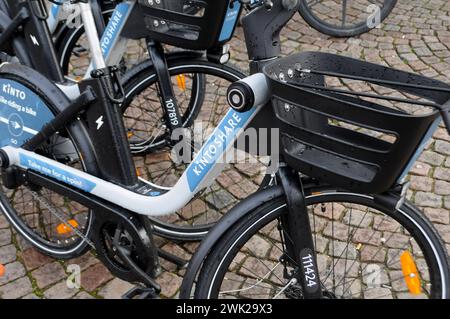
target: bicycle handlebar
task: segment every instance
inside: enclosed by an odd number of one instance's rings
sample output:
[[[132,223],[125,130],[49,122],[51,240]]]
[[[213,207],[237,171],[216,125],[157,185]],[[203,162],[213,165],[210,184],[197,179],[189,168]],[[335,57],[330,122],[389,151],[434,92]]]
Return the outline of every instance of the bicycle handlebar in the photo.
[[[228,89],[227,94],[227,99],[229,104],[235,111],[240,112],[244,112],[248,111],[254,107],[266,104],[270,98],[270,92],[266,77],[263,73],[258,73],[238,81],[231,84]]]

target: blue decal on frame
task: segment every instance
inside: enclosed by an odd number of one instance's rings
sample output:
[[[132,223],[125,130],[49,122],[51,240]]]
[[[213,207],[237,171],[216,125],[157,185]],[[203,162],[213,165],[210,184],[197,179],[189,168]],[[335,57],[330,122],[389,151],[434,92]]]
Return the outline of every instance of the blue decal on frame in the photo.
[[[57,18],[61,5],[53,4],[51,8],[51,15],[55,18]]]
[[[47,123],[55,117],[48,107],[37,94],[23,85],[15,81],[7,79],[0,79],[0,147],[11,145],[17,147],[21,146],[24,142],[32,137]]]
[[[208,139],[197,155],[194,160],[188,168],[187,173],[187,177],[190,190],[194,191],[199,185],[219,159],[221,159],[224,153],[231,143],[233,143],[236,139],[238,132],[245,127],[251,117],[256,110],[256,108],[254,108],[244,113],[240,113],[230,109],[213,133]]]
[[[62,182],[66,184],[82,190],[86,192],[91,192],[97,184],[59,168],[37,159],[26,155],[20,152],[19,158],[21,166],[40,173],[44,175],[48,176]]]
[[[105,58],[109,56],[111,50],[115,42],[119,35],[118,33],[120,32],[128,15],[128,12],[131,7],[130,4],[124,3],[120,3],[122,4],[117,5],[109,21],[103,34],[100,42],[102,51]]]
[[[241,6],[241,4],[235,2],[232,7],[230,5],[228,8],[222,29],[219,37],[219,41],[224,41],[229,40],[232,36],[233,31],[239,17],[240,10]]]

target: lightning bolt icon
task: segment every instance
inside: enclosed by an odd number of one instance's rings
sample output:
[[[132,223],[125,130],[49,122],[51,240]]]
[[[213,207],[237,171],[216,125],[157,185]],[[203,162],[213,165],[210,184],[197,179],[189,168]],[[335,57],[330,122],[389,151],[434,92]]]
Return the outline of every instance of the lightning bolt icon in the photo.
[[[98,130],[102,127],[104,123],[103,118],[103,116],[101,116],[96,120],[97,126],[97,130]]]
[[[39,42],[38,41],[34,35],[30,34],[30,37],[34,45],[39,46]]]

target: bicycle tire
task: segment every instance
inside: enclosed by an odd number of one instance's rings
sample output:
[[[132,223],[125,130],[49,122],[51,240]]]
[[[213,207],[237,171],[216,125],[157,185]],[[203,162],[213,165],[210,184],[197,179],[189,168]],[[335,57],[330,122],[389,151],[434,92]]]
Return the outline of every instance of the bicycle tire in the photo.
[[[300,1],[300,6],[298,12],[309,25],[321,33],[329,35],[335,37],[350,37],[359,35],[367,32],[371,30],[366,21],[361,22],[351,27],[346,28],[344,27],[340,27],[334,24],[329,23],[321,19],[315,15],[309,6],[307,0]],[[380,22],[384,21],[389,15],[394,8],[398,0],[386,0],[388,3],[384,5],[380,12]]]
[[[444,245],[439,235],[432,225],[420,211],[411,204],[407,203],[398,210],[394,212],[390,209],[384,207],[374,201],[372,197],[367,195],[339,192],[332,189],[316,188],[307,190],[306,205],[336,202],[348,202],[373,208],[391,217],[401,224],[414,238],[423,252],[425,259],[430,270],[431,298],[449,298],[448,288],[449,284],[449,266],[447,253]],[[210,252],[198,273],[198,279],[195,289],[191,294],[197,299],[217,298],[219,288],[230,263],[234,262],[234,257],[242,246],[256,233],[267,225],[281,216],[286,210],[286,203],[284,197],[279,197],[268,203],[256,208],[246,215],[220,238]],[[245,257],[241,256],[239,260],[243,265]],[[238,280],[231,276],[231,280]],[[231,273],[228,277],[235,274]],[[181,296],[185,298],[190,296]]]
[[[87,242],[80,237],[72,238],[72,242],[66,246],[62,247],[44,238],[31,229],[22,219],[17,212],[4,192],[0,192],[0,209],[17,232],[27,240],[40,251],[46,255],[60,259],[71,259],[83,255],[90,247]],[[15,81],[28,88],[40,97],[46,104],[50,110],[55,115],[67,107],[70,103],[66,96],[52,83],[47,79],[32,69],[19,65],[12,65],[7,65],[2,68],[3,78],[7,78]],[[81,169],[95,176],[98,172],[98,167],[91,147],[91,143],[86,129],[80,121],[76,121],[67,127],[67,135],[75,147],[78,154],[83,154],[79,157],[81,164]],[[89,238],[90,234],[93,211],[89,209],[89,214],[86,220],[86,224],[84,232],[85,237]],[[40,214],[45,214],[41,210]]]

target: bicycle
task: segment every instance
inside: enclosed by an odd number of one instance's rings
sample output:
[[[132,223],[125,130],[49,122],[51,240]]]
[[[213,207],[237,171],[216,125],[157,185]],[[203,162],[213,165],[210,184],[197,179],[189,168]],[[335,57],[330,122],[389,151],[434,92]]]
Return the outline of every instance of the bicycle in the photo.
[[[129,74],[125,76],[123,81],[125,92],[129,92],[123,106],[132,152],[138,156],[152,154],[146,158],[150,164],[142,164],[142,159],[136,158],[139,169],[144,178],[163,188],[174,186],[175,181],[180,177],[186,166],[174,163],[168,158],[171,147],[167,148],[167,135],[161,134],[167,124],[151,117],[154,112],[159,112],[157,89],[152,89],[156,85],[152,63],[147,61],[140,64],[131,70]],[[198,198],[175,217],[155,221],[157,232],[171,239],[196,240],[203,238],[214,223],[228,208],[233,206],[237,201],[253,192],[262,180],[259,173],[255,173],[250,176],[243,170],[233,166],[222,175],[219,179],[210,189],[222,189],[222,194],[217,191],[207,191]],[[172,86],[176,91],[179,110],[184,113],[185,127],[191,127],[195,119],[206,119],[210,128],[216,126],[222,115],[206,114],[197,105],[202,104],[194,101],[182,97],[184,83],[188,83],[187,87],[195,88],[190,96],[198,96],[192,93],[203,85],[189,85],[189,71],[196,70],[200,72],[209,67],[198,60],[185,61],[194,67],[190,68],[175,67],[179,70],[173,77]],[[71,49],[79,40],[83,33],[83,28],[66,30],[64,40],[56,41],[63,44],[60,50],[60,58],[63,68],[68,69],[71,53]],[[201,73],[208,78],[207,84],[202,84],[211,88],[203,91],[214,90],[215,87],[225,87],[230,83],[245,76],[237,69],[231,77],[222,73],[214,77]],[[187,8],[173,8],[165,15],[155,9],[148,11],[148,16],[161,17],[162,23],[166,17],[171,21],[178,21],[179,17],[170,15],[170,12],[180,12],[191,9],[190,15],[194,15],[200,10],[194,6]],[[222,52],[213,62],[227,61],[228,57],[228,52],[215,49],[211,53]],[[172,2],[166,1],[159,7],[180,5],[179,1]],[[132,13],[133,21],[143,21],[146,15],[136,15]],[[228,186],[230,179],[236,189],[230,193],[224,185]],[[142,30],[147,27],[141,22],[133,27]],[[227,105],[222,103],[217,114],[223,113]],[[245,179],[245,187],[237,186],[239,179]],[[190,43],[185,44],[188,49],[199,49]],[[180,46],[180,38],[172,40],[174,45]],[[111,15],[110,9],[105,8],[104,15]],[[151,10],[147,3],[143,10]],[[164,162],[155,166],[154,161],[160,161]],[[260,166],[262,170],[265,165],[264,159]],[[221,99],[217,94],[211,99]],[[133,38],[137,40],[141,35],[134,35]],[[153,32],[152,36],[158,36],[158,32]],[[298,12],[302,11],[302,3]],[[157,105],[152,105],[154,100]]]
[[[259,73],[230,86],[228,101],[232,107],[172,190],[155,193],[151,187],[136,188],[134,171],[122,165],[123,180],[119,183],[110,177],[104,178],[83,172],[49,156],[42,147],[50,137],[69,136],[84,154],[77,159],[89,163],[91,140],[96,147],[95,152],[108,152],[102,143],[97,143],[100,134],[105,134],[100,141],[116,141],[118,148],[109,153],[110,161],[105,169],[118,163],[127,164],[125,156],[130,156],[117,105],[117,96],[109,91],[114,85],[103,85],[118,69],[97,71],[88,83],[81,83],[82,95],[53,118],[21,147],[3,146],[0,153],[3,184],[14,191],[29,189],[32,196],[48,190],[96,211],[91,226],[92,234],[88,238],[73,225],[78,221],[63,224],[83,238],[76,245],[89,243],[94,245],[100,258],[114,274],[126,280],[143,282],[148,288],[145,292],[158,293],[159,287],[152,278],[157,272],[157,253],[151,239],[152,228],[148,219],[141,216],[170,214],[182,207],[217,174],[218,160],[233,144],[240,132],[261,112],[265,112],[271,90],[275,95],[275,115],[287,110],[316,119],[318,114],[310,115],[311,109],[307,104],[299,111],[297,101],[309,101],[315,105],[317,99],[333,100],[361,112],[368,111],[369,103],[349,97],[349,93],[323,87],[320,74],[332,74],[342,77],[357,77],[362,69],[373,69],[375,75],[386,73],[386,78],[378,77],[363,79],[431,99],[434,103],[406,100],[393,97],[389,99],[399,102],[419,103],[439,110],[420,116],[408,116],[398,111],[391,111],[389,115],[405,123],[397,131],[402,138],[413,120],[419,124],[412,137],[395,146],[386,158],[399,157],[398,165],[380,165],[380,170],[390,172],[387,179],[375,173],[371,175],[376,182],[364,178],[358,171],[359,156],[369,156],[363,152],[357,154],[356,164],[349,159],[339,160],[333,165],[320,166],[320,160],[314,166],[308,157],[302,159],[301,154],[310,155],[314,148],[302,148],[301,128],[314,131],[314,126],[296,121],[296,117],[285,116],[286,126],[281,125],[283,152],[286,161],[294,170],[282,166],[277,176],[285,189],[298,190],[285,192],[279,185],[256,194],[241,204],[210,232],[189,266],[183,289],[184,295],[203,262],[205,266],[212,260],[203,253],[220,253],[209,248],[218,242],[213,240],[225,230],[234,230],[228,234],[236,235],[236,226],[250,220],[270,204],[278,205],[274,198],[288,199],[288,225],[295,227],[300,218],[302,226],[307,227],[308,215],[294,213],[303,208],[303,194],[296,170],[305,171],[313,177],[340,185],[346,189],[382,193],[373,197],[367,195],[355,194],[360,200],[350,199],[334,188],[334,193],[339,201],[345,200],[376,207],[389,207],[387,215],[397,217],[395,207],[407,210],[402,216],[419,224],[398,220],[411,234],[422,250],[431,281],[429,290],[432,297],[448,297],[448,262],[444,248],[433,229],[420,214],[415,214],[411,205],[403,203],[405,186],[401,178],[408,165],[419,152],[427,133],[436,128],[440,113],[450,130],[448,108],[445,103],[448,99],[449,86],[441,82],[381,67],[329,55],[305,54],[275,61],[265,67],[267,76]],[[19,106],[24,94],[42,105],[59,105],[68,99],[50,81],[25,67],[12,64],[3,64],[0,70],[9,98]],[[273,15],[279,19],[275,23],[280,29],[296,10],[293,2],[277,2],[269,10],[261,3],[242,21],[250,32],[252,26],[259,26],[262,16]],[[303,272],[310,278],[317,273],[312,239],[294,237],[313,234],[292,229],[283,233],[296,244],[302,242],[308,255],[287,255],[279,262],[286,263],[292,258],[309,257]],[[376,141],[359,132],[357,140],[350,134],[338,135],[344,141],[363,142],[377,150],[386,148],[385,142]],[[298,283],[304,284],[304,278],[297,272],[285,271],[288,275],[293,274],[282,293],[298,297]],[[279,33],[267,33],[266,41],[252,47],[251,54],[277,50],[272,46]],[[17,215],[1,193],[2,205],[9,205],[8,218],[19,232],[26,230],[18,221]],[[317,281],[309,287],[302,290],[302,297],[323,297]],[[404,254],[409,278],[420,278],[414,268],[414,259]],[[210,296],[211,289],[203,289],[208,280],[203,279],[196,285],[197,297]],[[62,257],[61,245],[75,245],[71,242],[46,243],[43,239],[41,245],[51,245],[56,250],[55,255]],[[38,197],[49,213],[61,216],[61,210],[46,204],[45,197]],[[351,62],[355,65],[353,74],[346,74],[336,67]],[[327,103],[322,103],[319,116],[344,116],[326,110]],[[286,127],[291,119],[299,130],[291,130],[292,137],[286,138]],[[331,200],[326,196],[313,191],[312,198],[320,203]],[[380,125],[379,118],[360,116],[343,120],[358,120],[358,125],[362,117]],[[317,69],[319,57],[331,64],[326,70]],[[266,65],[268,60],[255,60],[252,64],[255,70]],[[216,148],[217,155],[205,161],[213,144]],[[214,269],[204,268],[200,275],[207,279]],[[328,134],[342,132],[337,124],[327,130]],[[106,115],[104,124],[97,123],[99,111]],[[277,210],[264,214],[270,221],[276,217]],[[291,77],[301,81],[296,85],[284,83]],[[90,37],[91,47],[98,46],[98,37]],[[321,129],[328,121],[317,121],[316,131]],[[291,59],[299,62],[295,70],[302,76],[294,73]],[[383,163],[383,157],[373,158],[374,164]],[[313,99],[297,99],[300,92]],[[13,117],[11,131],[19,130]],[[380,131],[393,121],[382,121]],[[261,224],[253,223],[253,229],[259,230]],[[342,167],[346,167],[350,174],[342,174]],[[398,157],[398,149],[408,151]],[[117,163],[111,160],[114,155],[119,157]],[[409,81],[391,81],[400,77]],[[66,126],[70,135],[63,134]],[[200,160],[209,165],[199,166]],[[313,180],[314,187],[322,184]],[[394,186],[391,194],[384,193]],[[89,4],[80,3],[86,10]],[[111,130],[97,130],[103,126]],[[417,280],[411,279],[413,288]],[[375,172],[369,168],[363,172]],[[327,292],[326,297],[335,297]],[[97,94],[105,98],[98,100]],[[290,240],[287,246],[293,248]],[[233,245],[238,241],[228,241]]]
[[[415,296],[427,298],[449,298],[448,256],[444,245],[437,232],[419,209],[405,199],[408,185],[405,177],[443,118],[450,134],[449,85],[420,76],[353,59],[325,53],[306,52],[276,60],[266,65],[262,74],[252,76],[231,85],[227,95],[230,104],[235,105],[235,94],[243,96],[243,111],[267,102],[273,106],[281,136],[281,157],[276,186],[256,193],[235,207],[208,234],[191,260],[182,285],[180,298],[285,298],[289,299],[316,298],[411,298]],[[321,129],[309,130],[301,120],[303,112],[318,114],[328,119]],[[377,94],[355,92],[350,85],[358,82],[391,89],[389,93]],[[428,108],[428,112],[407,113],[408,107]],[[299,178],[298,171],[306,174]]]
[[[153,226],[147,218],[113,205],[117,212],[115,216],[108,214],[108,205],[104,199],[89,200],[87,194],[93,186],[79,170],[87,172],[95,179],[105,178],[105,184],[121,190],[129,189],[128,194],[137,197],[124,200],[131,204],[136,198],[156,200],[153,204],[163,209],[163,203],[169,199],[175,206],[165,208],[182,208],[201,187],[200,183],[205,177],[195,178],[187,185],[187,172],[173,189],[162,189],[138,178],[129,150],[119,106],[123,100],[118,67],[107,67],[101,54],[93,54],[94,70],[89,78],[69,87],[79,95],[73,101],[69,101],[63,83],[63,77],[57,63],[48,65],[61,80],[56,81],[29,68],[11,63],[16,59],[6,56],[2,68],[5,87],[2,112],[3,145],[24,146],[45,161],[49,160],[60,166],[51,168],[42,162],[33,162],[32,166],[42,168],[41,173],[55,173],[48,181],[56,178],[59,182],[44,185],[37,181],[27,182],[16,174],[20,170],[4,161],[5,167],[2,182],[3,193],[0,197],[3,212],[19,234],[45,254],[62,259],[72,258],[81,254],[91,247],[96,249],[99,257],[115,275],[125,280],[142,282],[158,291],[157,286],[148,274],[154,275],[159,271],[156,255],[162,254],[152,243]],[[39,21],[35,24],[24,24],[23,29],[25,33],[37,25],[43,28],[41,33],[29,32],[25,40],[38,41],[40,46],[49,48],[29,57],[53,61],[55,57],[50,36],[43,19],[43,6],[31,7],[42,2],[31,1],[19,2],[11,1],[10,8],[19,11],[10,21],[13,25],[5,26],[1,40],[10,39],[15,48],[5,53],[18,53],[23,43],[23,38],[12,36],[11,30],[18,24]],[[101,52],[101,46],[95,30],[89,3],[79,2],[84,23],[92,52]],[[204,60],[205,73],[222,74],[226,67],[214,64],[210,67]],[[22,19],[30,13],[39,13],[32,19]],[[118,197],[117,193],[110,188],[108,196]],[[24,96],[28,104],[36,107],[22,107]],[[163,215],[169,211],[159,211],[151,216]],[[76,186],[82,189],[72,193],[69,189]],[[66,170],[70,165],[78,168],[71,172]],[[190,192],[182,197],[178,194],[181,190]],[[225,2],[220,4],[224,10],[229,9]],[[174,256],[163,256],[177,262]],[[277,31],[269,34],[277,39]],[[224,74],[229,77],[233,71]]]
[[[160,89],[156,87],[158,83],[153,61],[148,60],[132,68],[122,79],[126,97],[123,106],[132,152],[136,155],[135,160],[142,177],[163,189],[173,186],[186,167],[170,160],[171,143],[170,136],[173,130],[168,123],[159,120],[160,114],[163,110],[159,105],[164,102],[158,97]],[[220,121],[227,108],[223,94],[230,83],[242,78],[246,75],[231,65],[222,65],[230,57],[226,46],[214,47],[206,51],[206,59],[200,58],[202,54],[190,52],[190,56],[174,54],[176,58],[172,59],[170,54],[167,55],[167,69],[171,72],[172,85],[184,127],[191,127],[195,120],[201,120],[205,133],[199,139],[206,138],[209,130],[213,129]],[[200,240],[218,218],[240,199],[256,190],[261,183],[261,173],[255,169],[251,175],[243,168],[230,167],[221,175],[216,183],[203,192],[177,215],[154,221],[157,233],[170,239],[191,240]],[[131,35],[136,30],[145,30],[146,26],[142,23],[146,18],[141,16],[142,12],[159,16],[158,8],[152,9],[142,5],[136,1],[127,1],[119,4],[112,17],[120,17],[124,30],[115,30],[113,39],[107,42],[125,42],[124,38],[142,39],[143,34]],[[241,6],[237,2],[233,9],[229,9],[232,19],[228,23],[226,38],[231,37]],[[211,44],[201,44],[201,48],[192,41],[183,45],[189,49],[207,49]],[[139,26],[124,27],[128,20],[141,21]],[[82,28],[70,30],[74,39],[83,33]],[[179,38],[171,37],[169,44],[183,46]],[[214,101],[214,107],[201,107],[206,96],[206,104],[211,105]],[[195,26],[187,26],[185,33],[190,33]],[[231,183],[232,192],[222,188]],[[146,164],[139,155],[153,154],[146,157]],[[162,74],[163,63],[159,63],[158,71]],[[198,76],[204,77],[206,81],[195,81]],[[172,21],[179,19],[179,13],[172,17]],[[118,44],[119,52],[123,52],[123,47]],[[217,23],[223,18],[218,16]],[[120,59],[115,59],[115,63],[119,63]],[[162,100],[171,100],[170,96]],[[154,34],[151,38],[158,39]],[[263,162],[260,167],[266,167]],[[116,52],[112,48],[109,52]],[[168,42],[165,38],[163,44]]]
[[[224,112],[226,106],[223,102],[220,110],[215,108],[200,110],[209,87],[226,89],[226,84],[244,77],[244,73],[216,62],[228,54],[226,50],[220,55],[214,55],[217,49],[208,51],[208,59],[202,58],[203,54],[198,52],[186,51],[165,54],[158,43],[150,42],[148,48],[153,58],[136,67],[122,79],[125,95],[122,111],[126,113],[128,127],[132,127],[136,111],[130,105],[136,96],[146,94],[146,112],[152,116],[140,113],[139,119],[147,133],[151,130],[151,135],[146,135],[140,138],[139,129],[127,133],[131,143],[131,148],[134,154],[147,153],[172,145],[171,133],[178,128],[191,126],[196,118],[210,119],[210,126],[217,125],[220,114],[213,114],[218,120],[211,119],[210,112]],[[155,233],[173,239],[200,240],[210,227],[212,220],[207,215],[210,211],[208,202],[217,202],[216,196],[209,191],[202,194],[206,201],[201,204],[207,208],[199,212],[187,207],[179,214],[184,216],[181,221],[185,225],[173,226],[173,219],[160,221],[155,220]],[[127,38],[120,35],[126,26],[132,32],[132,27],[127,26],[130,15],[139,10],[137,1],[121,1],[112,13],[113,18],[107,26],[105,34],[101,40],[101,48],[104,52],[107,65],[114,65],[119,63],[126,49]],[[46,48],[47,56],[40,58],[41,51],[34,53],[32,43],[21,43],[15,48],[16,52],[28,52],[18,60],[30,62],[24,64],[32,66],[58,83],[59,87],[71,98],[78,96],[77,85],[63,84],[66,80],[60,72],[57,60],[51,53],[54,49]],[[165,192],[171,184],[164,183],[163,179],[168,179],[160,172],[155,171],[151,177],[141,158],[136,158],[136,162],[142,178],[153,181]],[[37,24],[40,28],[36,39],[41,43],[48,43],[49,36],[40,19]],[[196,229],[183,220],[188,218],[188,214],[193,216],[189,218],[199,225]],[[15,35],[14,42],[24,42],[21,38]],[[214,211],[209,215],[218,218],[220,213]],[[92,70],[95,61],[91,61],[91,66],[86,70]],[[164,102],[176,99],[177,104]],[[208,92],[209,99],[217,97],[212,94]],[[227,36],[231,37],[233,31],[231,28]],[[227,1],[222,1],[221,11]],[[179,118],[171,118],[178,113]],[[84,77],[90,76],[88,71]],[[255,186],[247,191],[255,190]],[[206,76],[209,83],[205,84]],[[13,17],[18,12],[12,12]],[[34,24],[31,28],[38,28]],[[224,206],[220,212],[224,213]],[[178,83],[181,79],[182,86]],[[26,46],[30,46],[29,52]],[[223,37],[222,42],[227,40]]]

